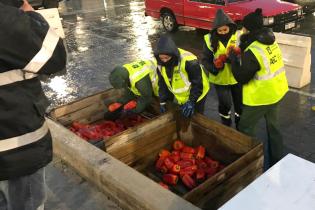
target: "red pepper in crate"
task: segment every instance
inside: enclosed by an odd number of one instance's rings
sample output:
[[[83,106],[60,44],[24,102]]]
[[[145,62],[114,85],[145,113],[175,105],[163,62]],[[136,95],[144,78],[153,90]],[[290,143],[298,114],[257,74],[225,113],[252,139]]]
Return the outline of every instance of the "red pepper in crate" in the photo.
[[[171,158],[167,157],[164,159],[164,163],[166,167],[170,170],[173,168],[174,164],[170,159]]]
[[[205,161],[209,167],[214,168],[212,169],[217,169],[219,166],[219,162],[211,159],[212,158],[207,157],[206,156]]]
[[[185,168],[183,168],[181,169],[180,174],[182,176],[186,174],[190,175],[191,177],[197,170],[197,166],[195,165],[191,165],[193,166],[189,166]]]
[[[201,146],[198,146],[196,150],[196,159],[203,159],[205,156],[205,151],[206,153],[205,147]]]
[[[189,146],[184,146],[184,148],[182,150],[183,153],[187,153],[194,154],[195,153],[195,149]]]
[[[178,155],[179,157],[180,153],[179,151],[178,151],[172,151],[171,155]]]
[[[191,161],[187,160],[181,160],[176,163],[182,168],[185,168],[189,166],[192,166],[193,165]]]
[[[179,140],[176,140],[173,144],[173,149],[177,151],[181,151],[184,147],[185,146],[183,142]]]
[[[157,170],[161,170],[161,169],[164,164],[164,158],[159,158],[156,162],[155,166]]]
[[[178,176],[173,174],[164,174],[163,177],[163,181],[168,184],[175,185],[177,184],[178,180]]]
[[[82,123],[77,122],[73,122],[72,125],[72,129],[73,127],[76,131],[77,130],[85,128],[88,128],[90,126]]]
[[[122,105],[121,103],[116,102],[114,103],[113,103],[108,106],[108,110],[109,112],[113,112],[120,108]]]
[[[165,157],[163,158],[170,156],[171,153],[167,150],[166,149],[162,149],[159,154],[159,157]]]
[[[198,168],[203,169],[208,167],[207,163],[205,161],[198,159],[197,158],[196,163],[198,167]]]
[[[175,163],[177,163],[180,159],[180,155],[173,155],[173,152],[170,157],[171,160]]]
[[[136,108],[137,104],[138,103],[134,100],[132,100],[130,101],[124,105],[123,109],[126,110],[131,110]]]
[[[174,164],[171,170],[171,173],[174,174],[179,174],[181,169],[179,165],[178,164]]]
[[[168,172],[168,168],[164,165],[166,164],[162,165],[161,170],[160,168],[161,173],[166,174]]]
[[[166,184],[162,182],[158,182],[160,183],[158,184],[164,188],[169,190],[169,186]]]
[[[199,181],[201,181],[205,179],[205,175],[206,175],[205,171],[202,169],[198,169],[196,172],[196,179]]]
[[[184,185],[190,189],[194,189],[192,188],[196,187],[196,184],[194,180],[189,175],[185,174],[182,178],[182,183],[183,181]]]
[[[189,160],[193,159],[193,154],[191,153],[187,153],[181,152],[180,155],[181,159],[185,160]]]

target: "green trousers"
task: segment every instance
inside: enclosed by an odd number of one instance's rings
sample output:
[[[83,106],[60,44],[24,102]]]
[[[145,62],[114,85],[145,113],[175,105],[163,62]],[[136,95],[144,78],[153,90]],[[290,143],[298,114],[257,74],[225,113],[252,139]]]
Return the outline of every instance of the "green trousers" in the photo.
[[[278,109],[279,103],[275,103],[277,104],[258,106],[248,106],[244,105],[241,117],[239,124],[239,130],[244,133],[250,136],[255,136],[255,131],[257,123],[260,119],[265,118],[268,137],[268,141],[264,143],[265,165],[265,169],[270,167],[280,160],[283,156],[283,143],[282,136],[279,129],[278,118]]]

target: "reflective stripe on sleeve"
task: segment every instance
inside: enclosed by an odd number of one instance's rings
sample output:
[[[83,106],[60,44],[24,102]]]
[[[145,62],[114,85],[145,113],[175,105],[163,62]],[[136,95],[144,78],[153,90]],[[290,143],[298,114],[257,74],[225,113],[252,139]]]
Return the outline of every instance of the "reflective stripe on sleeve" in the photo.
[[[40,128],[34,131],[20,136],[14,137],[8,139],[0,140],[0,152],[1,152],[17,148],[30,144],[39,140],[43,138],[48,132],[48,127],[46,123],[46,121]]]

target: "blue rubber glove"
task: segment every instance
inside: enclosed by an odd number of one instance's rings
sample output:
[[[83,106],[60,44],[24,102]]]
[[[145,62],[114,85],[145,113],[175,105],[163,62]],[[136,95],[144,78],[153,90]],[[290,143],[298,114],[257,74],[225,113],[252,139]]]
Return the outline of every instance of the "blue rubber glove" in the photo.
[[[193,102],[189,101],[188,101],[181,107],[183,116],[187,117],[185,118],[190,118],[194,113],[194,108],[195,104]]]
[[[166,106],[166,104],[164,103],[160,103],[160,111],[161,113],[165,113],[167,111]]]

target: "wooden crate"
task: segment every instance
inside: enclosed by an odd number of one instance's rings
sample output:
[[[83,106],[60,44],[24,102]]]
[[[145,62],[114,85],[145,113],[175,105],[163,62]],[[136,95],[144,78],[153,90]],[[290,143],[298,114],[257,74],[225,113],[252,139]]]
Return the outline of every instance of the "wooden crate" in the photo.
[[[194,146],[199,145],[205,145],[210,156],[227,166],[222,170],[191,191],[187,190],[176,194],[179,196],[197,206],[203,209],[216,209],[242,189],[262,173],[263,157],[262,145],[252,138],[240,133],[233,129],[211,120],[197,113],[191,120],[184,119],[175,111],[171,111],[158,117],[156,110],[157,106],[153,105],[150,109],[149,113],[155,115],[152,119],[148,120],[141,124],[106,139],[106,154],[122,162],[125,167],[132,167],[136,172],[146,176],[134,176],[134,183],[141,183],[143,179],[153,178],[148,170],[153,164],[159,151],[163,148],[170,148],[175,139],[182,139],[186,144]],[[67,127],[72,121],[78,121],[86,123],[91,123],[102,119],[104,107],[104,103],[110,103],[116,100],[122,93],[116,90],[109,90],[57,108],[50,112],[50,117],[55,121]],[[105,179],[109,182],[108,174],[101,175],[105,172],[95,169],[98,178],[90,177],[91,165],[86,163],[96,154],[79,154],[74,160],[72,155],[68,155],[69,151],[73,152],[77,150],[77,146],[62,145],[69,144],[69,139],[73,135],[70,130],[57,128],[57,124],[50,127],[55,141],[54,145],[60,157],[65,159],[72,166],[83,176],[97,185],[103,184],[98,179]],[[114,182],[118,189],[124,188],[125,196],[128,196],[128,191],[137,193],[139,185],[125,186],[124,182],[120,183]],[[175,197],[166,196],[164,198],[159,190],[150,190],[151,196],[162,199],[174,200]],[[147,195],[132,197],[139,202],[143,199],[143,206],[149,206],[150,201],[144,199]],[[86,156],[84,163],[79,163],[75,160],[80,156]],[[162,188],[158,185],[154,185],[151,189]],[[113,195],[115,200],[122,200],[118,196]],[[128,170],[126,169],[120,169],[116,172],[111,172],[118,175],[120,170]],[[67,141],[62,140],[62,136],[67,136]],[[70,144],[76,144],[77,138],[72,138],[76,140]],[[85,147],[91,146],[86,143]]]
[[[202,115],[196,114],[191,121],[181,118],[179,114],[172,113],[168,113],[147,124],[140,125],[110,139],[114,144],[107,148],[107,152],[119,160],[135,169],[141,173],[158,182],[159,181],[151,172],[158,153],[163,148],[171,148],[172,143],[177,139],[181,139],[187,144],[193,146],[204,145],[210,156],[227,166],[222,170],[191,191],[180,189],[177,194],[187,200],[203,209],[216,209],[228,200],[262,173],[263,159],[262,145],[253,139],[219,123],[208,119]]]

